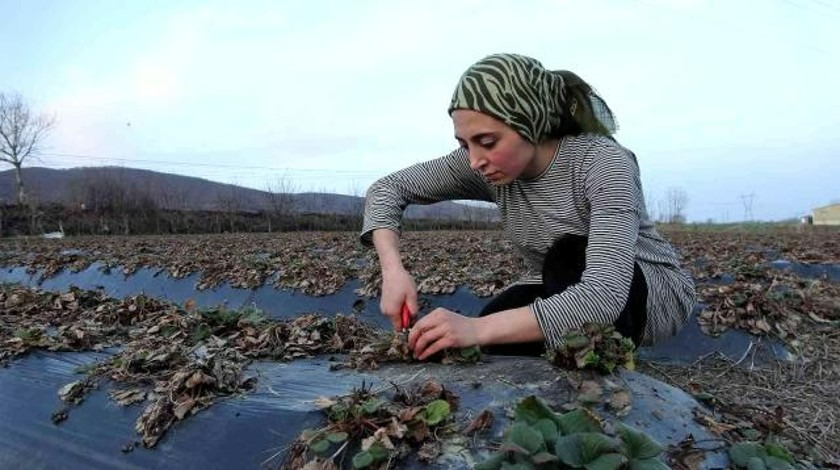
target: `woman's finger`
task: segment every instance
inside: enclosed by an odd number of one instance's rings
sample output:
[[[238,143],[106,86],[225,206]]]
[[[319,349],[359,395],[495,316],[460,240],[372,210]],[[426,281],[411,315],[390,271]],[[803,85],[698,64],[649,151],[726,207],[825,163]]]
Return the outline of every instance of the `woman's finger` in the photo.
[[[445,335],[443,335],[435,341],[430,344],[424,351],[422,351],[418,357],[419,360],[424,360],[432,356],[437,353],[453,346],[455,341],[452,338]]]
[[[420,331],[417,337],[415,346],[413,347],[414,355],[418,359],[423,356],[427,348],[436,341],[444,336],[443,329],[438,326],[431,329]]]
[[[440,310],[444,310],[439,308],[438,308],[417,321],[411,329],[408,340],[409,347],[413,350],[415,349],[417,340],[424,331],[430,330],[436,328],[440,322],[440,316],[441,318]]]

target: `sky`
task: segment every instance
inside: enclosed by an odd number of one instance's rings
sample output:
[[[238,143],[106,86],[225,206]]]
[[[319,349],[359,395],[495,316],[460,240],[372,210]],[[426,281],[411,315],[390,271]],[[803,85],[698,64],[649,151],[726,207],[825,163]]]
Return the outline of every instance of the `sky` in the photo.
[[[21,93],[34,109],[56,117],[56,125],[39,160],[28,164],[55,168],[113,165],[175,173],[251,187],[363,195],[374,180],[400,168],[449,153],[457,146],[446,109],[459,76],[469,65],[491,53],[514,52],[535,57],[547,68],[573,70],[596,88],[615,113],[621,127],[615,138],[637,155],[649,211],[655,215],[673,188],[687,194],[686,216],[693,221],[780,220],[809,213],[812,208],[840,201],[840,3],[830,0],[551,0],[215,1],[0,0],[0,91]]]

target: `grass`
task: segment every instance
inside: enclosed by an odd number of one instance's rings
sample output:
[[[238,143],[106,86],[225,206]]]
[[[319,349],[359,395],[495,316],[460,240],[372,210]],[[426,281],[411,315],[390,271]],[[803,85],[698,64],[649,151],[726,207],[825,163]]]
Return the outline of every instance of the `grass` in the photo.
[[[714,397],[717,410],[726,416],[754,424],[761,432],[786,439],[798,455],[810,457],[817,461],[840,462],[840,364],[836,361],[840,354],[840,330],[835,327],[812,335],[804,345],[797,359],[791,362],[777,362],[765,368],[748,367],[746,360],[735,362],[715,356],[706,357],[686,367],[643,362],[639,363],[639,370],[685,390],[695,389],[699,386]]]

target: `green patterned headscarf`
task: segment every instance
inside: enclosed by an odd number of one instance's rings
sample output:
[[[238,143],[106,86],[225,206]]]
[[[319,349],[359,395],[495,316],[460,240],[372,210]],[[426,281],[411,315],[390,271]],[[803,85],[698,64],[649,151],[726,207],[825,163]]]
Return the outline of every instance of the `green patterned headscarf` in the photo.
[[[583,132],[610,135],[618,129],[613,114],[602,98],[584,81],[570,71],[547,71],[539,61],[529,57],[513,54],[495,54],[486,57],[471,66],[462,76],[453,95],[449,110],[450,115],[455,109],[469,109],[489,115],[507,124],[528,141],[537,144],[558,131],[567,119],[574,119]]]

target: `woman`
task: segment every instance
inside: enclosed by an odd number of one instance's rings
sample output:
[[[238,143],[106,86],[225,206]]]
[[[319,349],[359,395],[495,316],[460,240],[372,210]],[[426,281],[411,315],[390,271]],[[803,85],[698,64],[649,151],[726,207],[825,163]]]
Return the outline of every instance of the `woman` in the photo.
[[[514,54],[495,54],[478,61],[462,75],[448,109],[460,148],[445,156],[398,171],[375,182],[367,193],[362,243],[376,248],[383,273],[381,309],[399,330],[402,304],[406,303],[413,316],[418,310],[416,284],[401,262],[398,245],[402,212],[411,203],[427,204],[450,199],[472,199],[494,202],[498,206],[507,235],[524,258],[529,271],[524,280],[502,292],[474,319],[439,307],[416,322],[409,335],[409,345],[421,361],[446,348],[479,345],[492,352],[511,354],[538,354],[561,343],[563,334],[588,322],[614,323],[619,331],[641,345],[675,334],[686,321],[696,301],[693,280],[680,268],[676,253],[656,231],[647,214],[635,155],[610,137],[617,127],[605,102],[580,78],[568,71],[547,71],[536,59]]]

